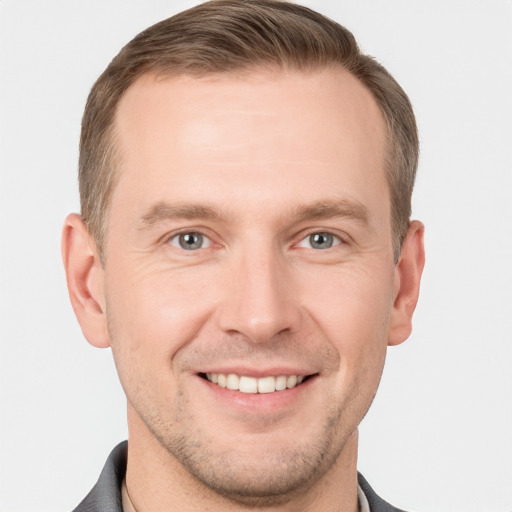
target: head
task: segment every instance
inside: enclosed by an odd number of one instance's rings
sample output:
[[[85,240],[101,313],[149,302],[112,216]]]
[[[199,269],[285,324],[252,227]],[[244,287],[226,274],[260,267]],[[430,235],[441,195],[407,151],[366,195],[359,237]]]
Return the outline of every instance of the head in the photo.
[[[376,102],[386,123],[386,177],[390,196],[394,254],[397,262],[401,244],[408,228],[411,211],[411,199],[418,160],[419,147],[415,117],[407,95],[386,69],[373,58],[361,52],[354,37],[345,27],[305,7],[282,1],[268,0],[256,1],[214,0],[178,14],[145,30],[124,47],[94,84],[88,99],[83,118],[80,146],[79,174],[81,215],[95,239],[101,256],[107,231],[110,198],[119,174],[114,122],[119,102],[128,88],[144,74],[151,73],[162,77],[185,76],[200,77],[220,73],[246,72],[263,66],[284,70],[314,71],[334,66],[347,70],[369,90]]]
[[[360,53],[352,35],[344,28],[303,7],[272,1],[245,2],[221,0],[201,5],[154,26],[138,36],[119,53],[93,87],[84,115],[80,168],[82,217],[71,216],[65,225],[63,251],[72,303],[85,335],[93,345],[112,348],[120,379],[127,395],[131,449],[159,465],[158,475],[170,470],[175,480],[247,505],[262,505],[292,499],[355,465],[355,433],[377,390],[388,345],[399,344],[409,336],[423,262],[422,225],[408,220],[417,154],[417,140],[413,114],[404,92],[379,64]]]

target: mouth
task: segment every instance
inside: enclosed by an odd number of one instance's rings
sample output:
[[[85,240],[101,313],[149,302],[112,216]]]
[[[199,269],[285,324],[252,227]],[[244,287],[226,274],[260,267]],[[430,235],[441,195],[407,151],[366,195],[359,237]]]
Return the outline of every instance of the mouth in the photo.
[[[227,374],[221,373],[200,373],[199,376],[208,381],[222,388],[249,394],[265,394],[285,391],[299,386],[314,375],[288,375],[266,376],[258,378],[231,373]]]

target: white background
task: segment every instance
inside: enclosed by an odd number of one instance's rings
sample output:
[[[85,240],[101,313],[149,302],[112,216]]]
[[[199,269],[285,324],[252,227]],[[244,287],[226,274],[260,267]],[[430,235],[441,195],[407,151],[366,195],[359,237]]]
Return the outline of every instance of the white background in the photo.
[[[340,0],[304,2],[352,29],[365,51],[378,57],[406,89],[415,107],[421,132],[422,152],[413,215],[426,223],[427,264],[412,338],[401,346],[390,349],[383,381],[375,402],[361,428],[359,468],[377,491],[395,506],[421,512],[508,512],[512,511],[512,145],[512,2],[508,0]],[[123,44],[143,28],[197,2],[190,1],[0,0],[0,156],[0,221],[1,361],[0,508],[3,512],[70,511],[92,487],[111,448],[126,436],[124,401],[109,350],[93,349],[84,341],[68,301],[60,257],[60,230],[66,213],[78,210],[76,169],[80,119],[87,94],[93,82]]]

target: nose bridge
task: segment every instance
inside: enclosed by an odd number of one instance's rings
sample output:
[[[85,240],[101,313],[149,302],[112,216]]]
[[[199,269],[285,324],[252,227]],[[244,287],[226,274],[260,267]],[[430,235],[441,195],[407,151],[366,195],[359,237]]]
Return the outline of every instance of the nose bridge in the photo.
[[[245,250],[238,255],[230,279],[231,286],[227,287],[227,292],[224,298],[221,314],[221,326],[224,331],[238,332],[242,334],[253,342],[261,343],[269,341],[276,335],[285,331],[293,331],[297,329],[300,318],[300,310],[294,294],[293,278],[286,264],[284,256],[270,244],[259,244],[259,247]]]

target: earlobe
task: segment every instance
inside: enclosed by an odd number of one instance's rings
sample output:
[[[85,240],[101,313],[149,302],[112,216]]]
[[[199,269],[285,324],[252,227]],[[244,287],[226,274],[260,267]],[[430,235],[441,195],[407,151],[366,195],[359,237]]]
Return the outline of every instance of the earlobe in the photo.
[[[395,269],[395,279],[394,300],[388,341],[388,345],[396,345],[401,343],[409,337],[412,329],[412,317],[418,300],[421,277],[425,261],[424,242],[424,227],[422,223],[418,221],[412,221],[410,225],[402,246],[400,257]]]
[[[94,346],[104,348],[110,345],[107,326],[104,286],[104,273],[95,244],[80,216],[76,214],[70,214],[66,219],[63,230],[62,239],[62,256],[66,274],[68,290],[72,306],[86,339]]]

